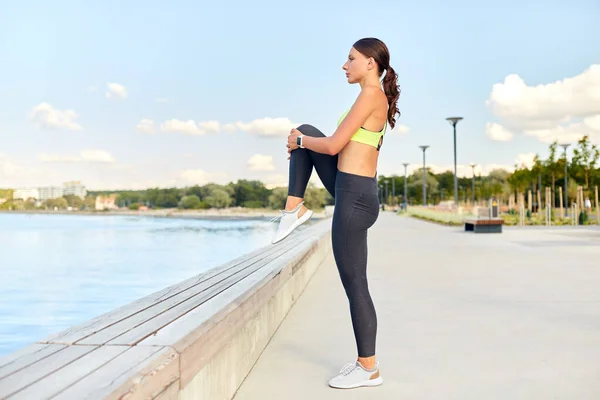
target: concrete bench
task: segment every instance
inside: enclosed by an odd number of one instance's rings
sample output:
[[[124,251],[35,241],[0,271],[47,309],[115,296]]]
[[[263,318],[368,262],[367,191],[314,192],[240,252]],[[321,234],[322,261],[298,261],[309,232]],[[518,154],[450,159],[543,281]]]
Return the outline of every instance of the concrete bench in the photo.
[[[0,359],[0,399],[161,399],[208,399],[212,400],[231,399],[283,319],[308,282],[314,272],[330,251],[330,218],[301,227],[281,243],[267,246],[155,293],[21,349]]]
[[[472,219],[467,219],[464,221],[465,227],[465,231],[477,233],[501,233],[504,221],[500,218],[474,218]]]

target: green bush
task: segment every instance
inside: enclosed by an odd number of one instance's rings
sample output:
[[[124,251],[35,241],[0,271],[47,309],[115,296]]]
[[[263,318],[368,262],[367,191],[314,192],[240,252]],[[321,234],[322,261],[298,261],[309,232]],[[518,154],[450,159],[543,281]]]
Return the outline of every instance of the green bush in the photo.
[[[188,196],[183,196],[178,205],[179,208],[188,209],[197,209],[199,208],[201,203],[200,198],[196,195],[186,195]]]
[[[133,203],[128,206],[128,208],[131,210],[139,210],[140,205],[138,204],[140,203]]]
[[[263,208],[264,206],[263,202],[262,201],[252,200],[251,201],[247,201],[242,204],[242,207],[249,208]]]

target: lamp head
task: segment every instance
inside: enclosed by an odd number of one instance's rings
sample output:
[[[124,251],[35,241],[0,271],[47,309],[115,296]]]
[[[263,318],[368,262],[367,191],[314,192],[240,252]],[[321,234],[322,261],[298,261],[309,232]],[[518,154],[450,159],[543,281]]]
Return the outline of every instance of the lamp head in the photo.
[[[450,123],[451,125],[455,126],[459,121],[463,119],[462,117],[448,117],[450,118],[446,118]]]
[[[422,146],[418,146],[425,152],[425,150],[429,147],[431,146],[428,145],[420,145]]]

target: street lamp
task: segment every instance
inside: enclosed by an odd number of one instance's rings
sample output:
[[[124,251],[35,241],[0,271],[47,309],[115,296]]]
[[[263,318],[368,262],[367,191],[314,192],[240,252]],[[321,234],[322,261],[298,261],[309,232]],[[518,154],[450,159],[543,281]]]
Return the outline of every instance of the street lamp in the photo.
[[[448,117],[450,118],[446,118],[451,124],[453,126],[454,136],[454,200],[457,207],[458,205],[458,197],[457,174],[457,159],[456,136],[456,126],[459,121],[463,119],[462,117]]]
[[[423,206],[427,206],[426,197],[426,169],[425,164],[426,166],[425,159],[425,153],[426,149],[430,146],[426,145],[420,145],[422,146],[418,146],[422,149],[423,153],[423,186],[422,190],[423,194]]]
[[[389,180],[387,180],[383,183],[385,183],[385,204],[388,205],[388,199],[389,197],[388,192],[388,188]]]
[[[472,203],[474,207],[475,199],[475,176],[474,169],[477,164],[471,163],[470,165],[472,168]]]
[[[561,147],[563,147],[564,151],[565,168],[564,185],[564,191],[565,209],[568,215],[568,198],[567,185],[568,181],[567,174],[567,148],[571,145],[569,144],[560,144]]]
[[[395,179],[396,175],[393,175],[392,180],[392,207],[396,206],[395,205]]]
[[[404,185],[404,197],[405,209],[407,209],[407,166],[410,164],[406,163],[403,163],[404,169],[405,167]]]

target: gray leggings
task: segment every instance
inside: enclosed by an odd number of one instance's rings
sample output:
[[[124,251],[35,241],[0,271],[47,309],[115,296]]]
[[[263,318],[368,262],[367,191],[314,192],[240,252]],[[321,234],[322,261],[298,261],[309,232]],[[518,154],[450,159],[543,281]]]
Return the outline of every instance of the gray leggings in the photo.
[[[309,180],[314,167],[323,184],[335,200],[334,213],[332,223],[332,248],[340,277],[349,301],[350,311],[359,357],[369,357],[375,355],[375,347],[377,328],[377,317],[369,291],[367,277],[367,231],[377,220],[379,213],[378,186],[376,177],[368,177],[342,172],[337,169],[338,156],[317,153],[307,149],[297,149],[291,152],[288,195],[303,198]],[[302,125],[296,129],[306,136],[325,137],[323,133],[311,125]]]

